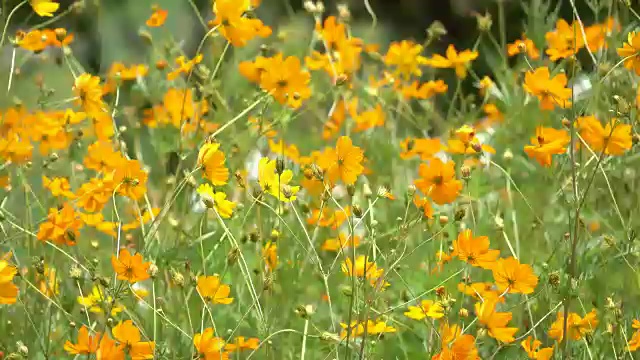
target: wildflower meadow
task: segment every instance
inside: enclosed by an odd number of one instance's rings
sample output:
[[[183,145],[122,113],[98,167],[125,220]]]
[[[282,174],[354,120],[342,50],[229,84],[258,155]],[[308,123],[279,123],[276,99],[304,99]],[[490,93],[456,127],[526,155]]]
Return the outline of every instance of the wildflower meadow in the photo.
[[[640,4],[632,0],[569,0],[571,17],[562,17],[551,0],[517,1],[524,12],[519,37],[507,33],[503,0],[492,2],[492,12],[476,13],[477,31],[468,35],[470,47],[446,42],[447,29],[436,21],[416,39],[393,38],[373,5],[364,0],[367,17],[355,19],[346,2],[336,6],[310,0],[277,21],[263,13],[270,0],[216,0],[195,17],[205,36],[193,40],[197,51],[187,51],[182,31],[168,28],[180,15],[169,8],[179,2],[196,12],[193,0],[134,1],[142,13],[135,36],[141,43],[137,60],[118,58],[118,44],[102,48],[112,60],[97,74],[86,69],[79,57],[79,45],[92,46],[64,24],[75,16],[91,16],[84,1],[27,0],[2,2],[0,94],[0,359],[564,359],[635,359],[640,348],[640,131]]]

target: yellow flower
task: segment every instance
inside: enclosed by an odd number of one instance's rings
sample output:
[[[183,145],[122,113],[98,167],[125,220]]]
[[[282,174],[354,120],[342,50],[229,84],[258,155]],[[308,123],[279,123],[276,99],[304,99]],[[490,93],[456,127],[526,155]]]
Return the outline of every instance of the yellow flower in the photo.
[[[412,319],[417,320],[421,320],[427,317],[438,319],[444,317],[444,309],[441,303],[430,300],[422,300],[419,306],[409,306],[408,311],[403,314]]]
[[[623,48],[618,48],[617,51],[618,55],[625,58],[624,65],[627,69],[633,69],[637,75],[640,75],[640,33],[630,32],[627,37],[627,42],[623,44]]]
[[[401,76],[407,81],[412,76],[420,77],[422,74],[421,66],[425,65],[427,59],[421,55],[424,47],[409,40],[404,40],[400,42],[395,42],[391,44],[384,58],[384,61],[387,66],[394,66],[395,68],[394,75]]]
[[[198,155],[197,162],[201,167],[205,178],[209,180],[215,186],[221,186],[227,183],[229,175],[229,171],[225,164],[226,159],[224,153],[219,150],[221,144],[209,142],[204,145],[201,148]]]
[[[217,213],[223,218],[229,218],[233,215],[233,210],[236,206],[235,203],[226,199],[226,194],[223,192],[215,192],[213,188],[210,184],[206,183],[200,185],[197,190],[197,192],[200,196],[205,204],[209,208],[214,208]]]
[[[436,68],[454,68],[458,78],[463,79],[466,77],[467,73],[468,64],[479,56],[478,52],[469,50],[464,50],[460,52],[456,51],[455,47],[451,43],[446,51],[446,58],[438,54],[434,55],[432,58],[427,60],[427,65]]]
[[[52,17],[54,13],[59,9],[60,4],[54,1],[46,0],[30,0],[30,4],[33,9],[35,13],[42,17]]]
[[[296,200],[296,195],[299,190],[299,186],[290,186],[289,184],[293,177],[293,172],[290,170],[281,170],[281,174],[278,174],[277,161],[265,157],[261,159],[258,165],[258,181],[262,190],[266,193],[268,193],[275,197],[279,200],[285,202],[290,202]]]
[[[525,145],[524,150],[528,156],[536,159],[541,166],[550,167],[552,162],[552,155],[556,154],[556,155],[565,153],[567,145],[570,141],[570,137],[567,131],[563,129],[558,130],[553,128],[548,128],[539,126],[536,130],[536,136],[531,138],[532,145]]]
[[[208,276],[203,276],[197,277],[197,290],[202,297],[207,301],[209,301],[215,304],[231,304],[235,298],[228,297],[230,293],[230,285],[222,284],[218,275]]]
[[[104,309],[111,309],[110,314],[112,317],[123,311],[124,307],[113,301],[114,300],[110,295],[106,295],[98,286],[94,286],[91,293],[86,296],[77,296],[77,302],[81,305],[87,308],[90,312],[95,313],[104,313]]]

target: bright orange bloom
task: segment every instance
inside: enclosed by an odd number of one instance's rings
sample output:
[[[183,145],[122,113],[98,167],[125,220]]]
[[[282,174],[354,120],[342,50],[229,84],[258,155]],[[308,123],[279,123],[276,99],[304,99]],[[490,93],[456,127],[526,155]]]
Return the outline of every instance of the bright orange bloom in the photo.
[[[422,71],[420,67],[426,64],[427,59],[421,55],[423,50],[423,46],[408,40],[403,40],[400,42],[392,42],[384,58],[385,65],[395,67],[394,76],[399,76],[408,81],[412,76],[420,77],[422,75]]]
[[[348,206],[341,209],[337,209],[334,211],[330,210],[328,207],[324,207],[321,213],[319,209],[313,209],[310,215],[307,219],[307,224],[312,225],[316,225],[320,227],[330,227],[334,230],[338,228],[348,219],[351,214],[351,208]]]
[[[80,217],[84,224],[88,226],[92,227],[101,232],[113,237],[117,237],[117,233],[116,231],[117,225],[115,222],[111,222],[105,221],[102,213],[98,212],[96,213],[91,213],[87,214],[83,213],[80,213]]]
[[[341,179],[345,184],[350,185],[355,183],[359,175],[363,173],[364,169],[362,163],[364,159],[364,153],[362,149],[353,145],[351,138],[342,135],[337,141],[335,149],[327,147],[318,160],[318,166],[325,171],[329,181],[334,184]]]
[[[327,251],[337,252],[344,251],[348,248],[357,247],[360,245],[361,240],[359,236],[348,236],[344,233],[340,232],[337,238],[330,238],[325,241],[320,249]]]
[[[426,197],[421,197],[416,194],[413,198],[413,202],[416,207],[422,212],[425,217],[430,219],[433,218],[433,208],[428,198]]]
[[[146,224],[159,214],[161,208],[152,208],[150,212],[148,208],[142,209],[142,215],[137,211],[134,212],[134,217],[135,219],[128,223],[122,224],[122,231],[126,232],[129,231],[140,228],[142,224]]]
[[[494,280],[500,292],[514,293],[531,294],[535,289],[538,283],[538,278],[533,271],[532,267],[527,264],[522,264],[516,259],[512,257],[504,259],[498,259],[492,268]]]
[[[619,33],[620,29],[620,26],[613,17],[609,17],[602,23],[592,25],[585,28],[585,33],[587,40],[587,47],[590,51],[595,52],[603,48],[607,48],[607,42],[606,44],[607,37],[611,35],[614,31]]]
[[[0,304],[12,304],[16,303],[18,294],[18,288],[13,282],[14,277],[18,272],[17,268],[11,265],[6,259],[9,254],[5,254],[0,261]]]
[[[98,332],[93,335],[89,335],[89,332],[87,327],[83,325],[78,332],[77,344],[75,344],[67,340],[64,345],[64,350],[73,355],[84,355],[93,354],[97,352],[102,334]]]
[[[248,1],[228,0],[218,0],[214,3],[213,10],[216,18],[211,22],[211,26],[219,26],[218,30],[234,47],[243,47],[252,39],[259,36],[264,38],[270,36],[272,32],[271,28],[263,24],[262,21],[256,18],[250,18],[244,15],[249,9],[250,5],[257,5],[257,3],[250,4]]]
[[[140,330],[135,326],[131,320],[125,320],[127,321],[121,322],[112,329],[112,333],[115,339],[124,344],[132,360],[154,359],[155,341],[149,341],[145,342],[141,341],[141,337]]]
[[[536,136],[531,138],[532,145],[525,145],[524,150],[528,156],[536,159],[541,166],[550,167],[552,163],[552,155],[557,155],[566,153],[566,148],[570,141],[569,133],[563,129],[558,130],[553,128],[548,128],[539,126],[536,130]]]
[[[476,340],[472,335],[466,334],[462,335],[462,329],[457,325],[450,326],[446,321],[440,327],[440,336],[442,349],[440,353],[433,356],[431,360],[479,360],[478,351],[475,345]]]
[[[477,138],[475,129],[472,126],[464,125],[455,131],[455,139],[449,139],[447,142],[448,146],[447,151],[452,154],[465,154],[469,155],[479,153],[477,152],[484,151],[495,155],[495,149],[487,144],[481,144],[479,139]]]
[[[92,115],[104,112],[106,109],[105,105],[102,99],[103,93],[99,77],[84,73],[77,77],[73,89],[74,93],[78,96],[77,104],[80,105],[87,114]]]
[[[102,336],[99,347],[96,353],[96,360],[125,360],[125,354],[124,352],[125,348],[125,344],[120,344],[115,341],[108,336]]]
[[[76,241],[80,234],[79,231],[83,224],[81,220],[71,204],[66,202],[61,209],[53,208],[49,209],[49,213],[47,217],[47,221],[41,224],[36,238],[41,241],[51,241],[59,245],[75,245]]]
[[[325,123],[323,129],[323,139],[328,140],[332,138],[338,134],[347,116],[347,113],[352,114],[356,112],[358,101],[358,97],[354,97],[348,101],[341,99],[337,102],[335,104],[330,114],[329,119]]]
[[[111,174],[103,178],[91,178],[88,182],[81,185],[75,196],[77,200],[77,205],[85,211],[93,213],[101,211],[113,195],[114,185]]]
[[[121,153],[113,148],[112,143],[104,141],[98,141],[88,146],[87,153],[83,162],[86,168],[94,170],[98,172],[109,173],[121,166],[125,160]]]
[[[413,81],[410,85],[401,87],[401,92],[404,98],[408,100],[412,98],[425,100],[430,98],[438,94],[446,93],[448,89],[448,85],[442,80],[438,80],[436,81],[430,80],[419,85],[418,81]]]
[[[215,304],[231,304],[235,298],[228,297],[230,293],[230,285],[222,284],[218,275],[208,276],[200,275],[197,279],[197,290],[202,297],[207,301],[211,302]]]
[[[634,319],[632,323],[632,328],[636,330],[635,331],[632,336],[628,341],[628,351],[637,351],[640,347],[640,321],[636,319]]]
[[[540,53],[534,42],[528,38],[523,33],[521,38],[507,45],[507,53],[509,57],[515,56],[516,54],[526,53],[529,58],[533,60],[539,59]]]
[[[487,282],[478,282],[469,284],[463,283],[458,283],[458,290],[464,294],[473,297],[473,298],[482,302],[490,300],[500,302],[504,302],[504,297],[500,297],[501,294],[494,290],[494,284]]]
[[[328,16],[323,25],[316,21],[315,30],[325,45],[325,54],[318,51],[313,51],[310,56],[305,57],[305,62],[308,68],[312,70],[323,70],[332,78],[334,82],[341,76],[346,77],[348,82],[353,74],[360,68],[361,64],[360,56],[363,50],[363,43],[361,39],[353,37],[348,37],[345,25],[337,22],[336,16]]]
[[[458,196],[462,189],[462,181],[455,179],[455,165],[453,161],[443,163],[439,158],[433,158],[428,165],[424,163],[420,164],[418,174],[421,178],[414,181],[415,186],[423,193],[431,198],[437,204],[441,205],[453,202]]]
[[[542,360],[550,360],[553,355],[553,347],[541,348],[542,342],[538,340],[534,340],[531,335],[527,337],[527,338],[520,343],[522,347],[526,352],[529,359]]]
[[[524,89],[532,95],[538,97],[541,109],[546,110],[553,110],[557,106],[564,108],[570,107],[571,103],[570,99],[572,93],[571,89],[566,88],[567,82],[567,77],[564,73],[558,74],[551,78],[548,67],[541,67],[532,71],[528,71],[525,75]]]
[[[203,54],[197,54],[193,59],[189,60],[184,56],[178,57],[175,62],[178,67],[173,71],[169,72],[167,75],[167,79],[171,81],[176,79],[182,74],[188,75],[192,72],[194,67],[201,62],[203,58]]]
[[[118,257],[112,254],[111,263],[116,273],[119,280],[124,280],[130,282],[131,284],[148,279],[150,276],[148,272],[150,266],[150,262],[143,262],[142,254],[138,253],[133,256],[130,253],[128,249],[121,249]]]
[[[225,343],[223,339],[214,336],[214,328],[207,328],[201,333],[194,334],[193,343],[198,353],[200,359],[211,360],[228,359],[229,357],[225,350]]]
[[[53,196],[63,196],[69,199],[75,198],[75,196],[71,190],[71,187],[67,178],[56,177],[51,179],[45,176],[42,176],[43,187],[49,190]]]
[[[415,156],[419,156],[421,160],[430,160],[439,152],[444,148],[440,140],[435,138],[431,139],[427,138],[407,138],[399,143],[402,151],[399,156],[403,159],[409,159]]]
[[[133,200],[138,200],[144,196],[146,192],[146,185],[148,177],[148,173],[142,169],[142,165],[139,160],[127,160],[119,167],[115,169],[114,178],[115,189],[118,194],[131,198]]]
[[[462,79],[466,78],[468,65],[479,56],[478,51],[466,50],[457,53],[454,45],[450,44],[447,49],[444,58],[442,55],[436,54],[431,58],[426,61],[426,64],[435,68],[454,68],[458,78]]]
[[[355,132],[359,132],[378,127],[384,126],[385,120],[385,113],[381,105],[377,104],[375,108],[371,110],[365,111],[353,117],[353,120],[355,121],[356,127],[352,130]]]
[[[421,320],[427,317],[435,319],[439,319],[444,317],[444,308],[440,302],[435,302],[431,300],[422,300],[419,306],[409,306],[407,311],[403,314],[412,319],[417,320]]]
[[[258,338],[248,338],[248,339],[243,336],[237,336],[233,342],[226,345],[225,348],[226,351],[250,350],[254,350],[258,348],[260,341]]]
[[[623,43],[623,47],[616,49],[619,56],[624,58],[624,65],[626,69],[633,70],[638,75],[640,75],[640,33],[630,32],[627,36],[627,42]]]
[[[580,132],[580,135],[593,151],[597,154],[604,152],[605,155],[621,155],[632,148],[632,129],[631,125],[622,123],[618,119],[613,118],[603,127],[600,121],[593,116],[587,116],[577,118],[577,125]]]
[[[470,229],[466,229],[461,232],[453,243],[453,251],[451,254],[452,257],[457,257],[462,261],[466,262],[473,266],[489,269],[494,265],[499,255],[499,250],[490,250],[489,248],[490,242],[488,237],[486,236],[473,237]]]
[[[278,264],[277,243],[269,241],[263,246],[262,253],[262,257],[265,262],[268,271],[274,271]]]
[[[146,25],[150,27],[158,27],[162,26],[165,22],[168,15],[168,11],[161,8],[157,5],[153,5],[152,8],[153,12],[150,17],[146,20]]]
[[[519,328],[507,327],[512,318],[512,312],[496,312],[497,299],[486,299],[482,302],[475,303],[475,310],[479,323],[487,328],[489,336],[501,342],[508,343],[515,341],[514,335]]]
[[[280,104],[287,105],[295,109],[299,108],[306,99],[310,98],[311,94],[311,90],[308,85],[310,81],[310,73],[302,68],[299,58],[293,56],[289,56],[285,59],[281,53],[274,57],[268,62],[266,71],[261,74],[260,81],[260,85],[262,89],[270,93]]]
[[[567,321],[567,329],[570,340],[579,340],[583,338],[588,334],[594,331],[599,323],[596,310],[592,308],[592,311],[586,314],[584,318],[575,313],[569,313]],[[564,324],[565,320],[563,312],[558,312],[557,317],[549,330],[548,336],[560,342],[564,339]]]
[[[580,49],[584,47],[584,39],[582,35],[581,25],[577,22],[572,23],[571,26],[565,19],[558,19],[556,23],[556,30],[546,33],[545,38],[549,48],[545,51],[552,61],[570,57],[576,54]]]
[[[202,168],[205,178],[211,182],[215,186],[221,186],[226,184],[229,179],[229,170],[225,165],[225,157],[223,152],[219,150],[221,145],[217,143],[208,142],[201,147],[198,156],[198,163]]]

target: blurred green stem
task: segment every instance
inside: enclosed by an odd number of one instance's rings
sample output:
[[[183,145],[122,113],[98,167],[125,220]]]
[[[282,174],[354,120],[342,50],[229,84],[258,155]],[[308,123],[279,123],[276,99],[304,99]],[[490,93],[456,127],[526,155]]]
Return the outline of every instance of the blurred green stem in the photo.
[[[13,16],[21,7],[27,3],[27,0],[23,0],[23,1],[19,3],[16,7],[14,7],[7,17],[4,26],[2,34],[0,38],[0,46],[1,48],[4,44],[6,35],[10,21]]]

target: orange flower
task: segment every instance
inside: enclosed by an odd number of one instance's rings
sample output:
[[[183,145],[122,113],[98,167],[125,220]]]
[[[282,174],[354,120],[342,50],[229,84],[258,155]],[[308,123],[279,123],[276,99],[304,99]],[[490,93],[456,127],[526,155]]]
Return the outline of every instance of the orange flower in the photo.
[[[470,229],[466,229],[459,234],[457,239],[453,243],[453,251],[451,254],[452,257],[457,257],[462,261],[469,263],[470,265],[480,267],[486,269],[490,269],[496,261],[499,255],[499,250],[490,250],[489,248],[490,242],[488,237],[486,236],[473,237]]]
[[[130,198],[133,200],[138,200],[143,197],[146,192],[146,186],[148,175],[148,173],[141,168],[142,164],[137,160],[126,160],[122,165],[115,170],[114,181],[117,193]]]
[[[240,63],[238,69],[241,74],[251,82],[259,85],[263,74],[270,68],[273,58],[269,58],[261,56],[257,56],[254,61],[244,61]]]
[[[566,152],[566,148],[570,141],[570,137],[567,131],[563,129],[558,130],[553,128],[548,128],[539,126],[536,130],[536,136],[531,138],[532,145],[525,145],[524,150],[528,156],[536,159],[541,166],[550,167],[552,163],[552,155],[564,154]]]
[[[359,98],[355,97],[348,101],[341,99],[336,103],[332,109],[329,119],[325,123],[323,129],[323,134],[322,136],[324,140],[328,140],[332,138],[339,133],[340,129],[346,118],[347,112],[354,114],[358,103],[358,99]]]
[[[146,25],[150,27],[158,27],[162,26],[165,22],[168,14],[168,11],[161,8],[157,5],[153,5],[152,8],[153,12],[150,17],[146,20]]]
[[[430,202],[428,198],[424,197],[419,197],[418,195],[414,195],[413,200],[414,205],[421,211],[426,218],[432,219],[433,217],[433,209]]]
[[[458,53],[453,44],[450,44],[447,49],[444,57],[438,54],[434,55],[432,58],[427,60],[427,65],[436,68],[454,68],[458,78],[462,79],[466,78],[467,73],[467,69],[470,63],[478,57],[479,55],[477,51],[465,50]]]
[[[353,130],[355,132],[359,132],[378,127],[384,126],[385,120],[385,114],[383,109],[381,105],[377,104],[375,108],[371,110],[365,111],[353,117],[355,122],[356,126]]]
[[[538,283],[538,277],[535,275],[531,266],[527,264],[522,264],[516,259],[512,257],[504,259],[498,259],[492,268],[494,280],[500,292],[529,294],[533,292]]]
[[[453,257],[449,254],[445,252],[441,251],[437,251],[436,254],[436,264],[432,270],[431,273],[435,273],[440,272],[443,270],[445,264],[451,261]]]
[[[507,45],[507,53],[509,57],[511,57],[522,53],[526,53],[529,58],[533,60],[539,59],[540,53],[535,44],[532,40],[527,38],[523,33],[521,38]]]
[[[529,359],[542,360],[550,360],[553,355],[553,347],[541,348],[539,347],[542,345],[541,341],[532,339],[532,336],[528,336],[527,338],[520,343],[522,347],[526,352]]]
[[[384,58],[384,62],[387,66],[391,66],[395,67],[394,76],[401,76],[404,80],[408,80],[413,76],[419,77],[422,75],[422,71],[420,67],[426,64],[427,59],[421,55],[423,50],[423,46],[408,40],[403,40],[400,42],[392,42]]]
[[[307,220],[307,224],[312,225],[316,225],[320,227],[330,227],[334,230],[338,228],[348,219],[351,214],[351,208],[348,206],[341,209],[337,209],[333,211],[326,207],[322,208],[322,212],[318,209],[313,209],[310,216]]]
[[[640,75],[640,33],[630,32],[627,36],[627,42],[623,43],[623,47],[616,49],[619,56],[624,58],[624,65],[627,69],[632,70],[638,75]]]
[[[260,19],[243,16],[249,9],[250,3],[246,1],[230,0],[217,0],[214,4],[213,11],[214,9],[215,18],[211,23],[212,26],[219,26],[218,30],[234,47],[241,47],[246,46],[247,42],[258,36],[265,38],[271,35],[272,31],[270,27],[264,25]]]
[[[211,302],[215,304],[231,304],[235,298],[228,297],[230,293],[230,285],[222,284],[218,275],[208,276],[200,275],[197,279],[197,290],[202,297],[207,301]]]
[[[323,244],[321,248],[322,250],[336,252],[344,251],[348,248],[359,247],[361,239],[357,236],[348,236],[342,232],[338,234],[338,238],[330,238],[326,240]]]
[[[88,146],[86,155],[83,162],[86,168],[94,170],[98,172],[109,173],[122,165],[125,160],[121,153],[113,148],[112,143],[104,141],[98,141]]]
[[[402,150],[399,156],[403,159],[407,159],[411,158],[415,156],[419,156],[421,160],[429,160],[433,158],[435,154],[439,152],[443,149],[443,145],[439,139],[419,138],[407,138],[399,143]]]
[[[481,151],[484,151],[495,155],[495,149],[487,144],[481,144],[479,139],[476,137],[476,133],[474,128],[468,125],[464,125],[455,131],[455,139],[449,139],[447,143],[448,144],[447,151],[452,154],[475,154]]]
[[[124,360],[125,356],[124,352],[125,348],[125,344],[119,344],[108,336],[102,336],[99,347],[96,353],[96,360]]]
[[[57,177],[51,179],[43,175],[42,177],[43,186],[50,191],[53,196],[63,196],[69,199],[75,198],[75,196],[71,190],[71,187],[68,180],[69,179]]]
[[[442,80],[435,81],[431,80],[430,81],[423,83],[419,85],[418,81],[411,82],[411,85],[401,87],[401,92],[404,98],[408,100],[412,98],[425,100],[431,98],[437,94],[446,93],[448,89],[448,85]]]
[[[142,216],[139,215],[141,214],[137,211],[134,212],[134,217],[135,219],[128,223],[122,224],[122,231],[126,231],[125,232],[140,228],[142,224],[146,224],[159,214],[161,208],[152,208],[150,212],[148,208],[145,208],[142,212]]]
[[[93,354],[97,352],[102,334],[98,332],[93,335],[89,335],[89,332],[87,327],[83,325],[78,332],[77,344],[73,344],[73,343],[67,340],[64,345],[64,350],[73,355],[84,355]]]
[[[323,69],[335,82],[339,76],[345,76],[348,82],[352,74],[360,68],[361,64],[360,54],[363,52],[363,43],[361,39],[357,38],[349,38],[344,24],[337,22],[336,16],[329,16],[324,22],[323,26],[318,22],[316,22],[315,30],[324,43],[326,52],[322,53],[317,51],[313,51],[310,56],[305,57],[305,62],[308,68],[312,70],[316,70]]]
[[[567,329],[570,340],[579,340],[583,338],[588,334],[594,331],[598,324],[597,313],[594,308],[590,313],[586,314],[584,318],[575,313],[569,313],[567,320]],[[558,312],[557,317],[549,330],[548,336],[560,342],[564,339],[564,328],[565,318],[563,312]]]
[[[274,271],[278,265],[277,244],[273,242],[269,241],[263,246],[262,252],[262,257],[264,260],[268,271]]]
[[[506,327],[512,318],[512,312],[497,312],[496,307],[497,299],[486,299],[482,302],[475,303],[475,310],[479,323],[487,328],[489,336],[501,342],[508,343],[515,341],[514,334],[517,332],[518,328]]]
[[[562,73],[551,78],[548,67],[541,67],[532,71],[528,71],[525,75],[524,89],[532,95],[538,97],[541,109],[546,110],[553,110],[557,106],[564,108],[570,107],[571,103],[569,99],[572,93],[571,89],[566,88],[567,82],[567,76]]]
[[[440,335],[442,351],[431,358],[434,360],[454,360],[458,359],[471,360],[479,360],[478,351],[475,345],[476,339],[471,335],[467,334],[463,335],[460,326],[456,325],[451,326],[445,321],[440,327]]]
[[[479,282],[470,284],[462,283],[458,283],[458,290],[464,294],[472,297],[477,300],[484,302],[490,300],[494,300],[498,302],[504,302],[504,297],[500,297],[501,294],[494,290],[494,284],[487,282]]]
[[[431,198],[437,204],[441,205],[453,202],[458,196],[462,189],[462,181],[455,179],[455,165],[453,161],[443,163],[439,158],[433,158],[428,165],[424,163],[420,164],[418,172],[420,179],[414,181],[415,186],[423,193]]]
[[[635,318],[632,322],[632,328],[636,330],[635,331],[631,338],[631,339],[628,340],[628,350],[631,351],[637,351],[640,347],[640,321],[636,319]]]
[[[41,241],[51,241],[59,245],[75,245],[76,241],[79,236],[79,230],[83,224],[73,207],[68,202],[63,205],[62,209],[53,208],[49,209],[49,213],[47,217],[47,221],[41,224],[36,238]]]
[[[296,145],[292,144],[286,145],[282,139],[276,142],[269,138],[268,143],[270,151],[275,154],[282,155],[288,158],[294,163],[299,163],[300,159],[300,153]]]
[[[0,261],[0,304],[12,304],[16,303],[18,294],[18,288],[13,282],[14,277],[18,272],[17,268],[13,266],[6,260],[10,253],[4,255]]]
[[[337,141],[335,149],[327,147],[318,160],[318,166],[324,170],[330,182],[334,184],[341,179],[345,184],[350,185],[355,183],[359,175],[363,173],[364,169],[362,163],[364,159],[364,153],[361,148],[354,146],[351,139],[346,136],[342,136]]]
[[[545,38],[549,48],[545,51],[552,61],[556,61],[562,58],[567,58],[576,54],[584,45],[584,39],[582,35],[581,26],[577,21],[570,25],[563,19],[558,19],[556,23],[556,30],[546,33]]]
[[[77,102],[87,114],[92,115],[104,112],[106,108],[102,99],[103,93],[99,77],[84,73],[76,78],[73,90],[78,98]]]
[[[47,45],[56,47],[61,48],[70,44],[74,39],[74,34],[68,34],[65,28],[57,28],[55,29],[44,29],[43,34],[47,41]]]
[[[75,195],[78,207],[82,208],[88,212],[97,212],[102,210],[106,203],[110,200],[113,195],[114,187],[111,175],[109,175],[103,179],[97,178],[92,178],[86,183],[82,184]]]
[[[310,73],[302,69],[300,61],[297,57],[290,56],[285,59],[281,53],[270,59],[268,63],[267,71],[263,72],[260,78],[260,85],[262,89],[270,93],[280,104],[287,105],[295,109],[299,108],[304,100],[310,98],[311,94],[311,90],[308,85],[310,81]]]
[[[632,129],[631,125],[622,123],[618,119],[613,118],[603,127],[599,120],[593,116],[587,116],[577,118],[577,125],[581,136],[584,140],[595,153],[599,153],[604,152],[605,155],[621,155],[632,148]]]
[[[199,152],[197,162],[202,168],[205,178],[209,180],[215,186],[221,186],[227,183],[229,175],[229,171],[225,165],[225,156],[223,152],[219,150],[220,144],[218,143],[211,143],[209,142],[202,146]]]
[[[178,66],[175,70],[168,73],[166,78],[171,81],[179,77],[180,74],[184,74],[189,75],[193,70],[194,66],[200,63],[203,58],[203,54],[197,54],[193,59],[187,60],[185,56],[181,56],[176,59],[176,63]]]
[[[47,41],[47,37],[42,31],[38,30],[33,30],[28,32],[20,31],[16,32],[16,37],[15,44],[23,49],[37,53],[43,51],[48,45]]]
[[[127,249],[121,249],[118,257],[112,254],[111,262],[118,279],[127,281],[132,284],[141,281],[148,279],[150,276],[148,272],[150,266],[150,262],[143,262],[142,254],[138,253],[133,256],[130,253]]]
[[[112,329],[112,333],[115,339],[124,344],[132,360],[154,359],[155,343],[156,342],[152,341],[145,342],[141,341],[141,337],[140,330],[135,326],[131,320],[126,320],[125,322],[121,322]]]
[[[233,342],[226,345],[225,348],[226,351],[250,350],[256,350],[259,346],[260,340],[257,338],[249,338],[247,339],[243,336],[237,336]]]
[[[214,337],[214,328],[207,328],[201,333],[194,334],[193,343],[201,359],[209,360],[228,359],[228,354],[225,353],[225,344],[224,340],[218,337]]]

